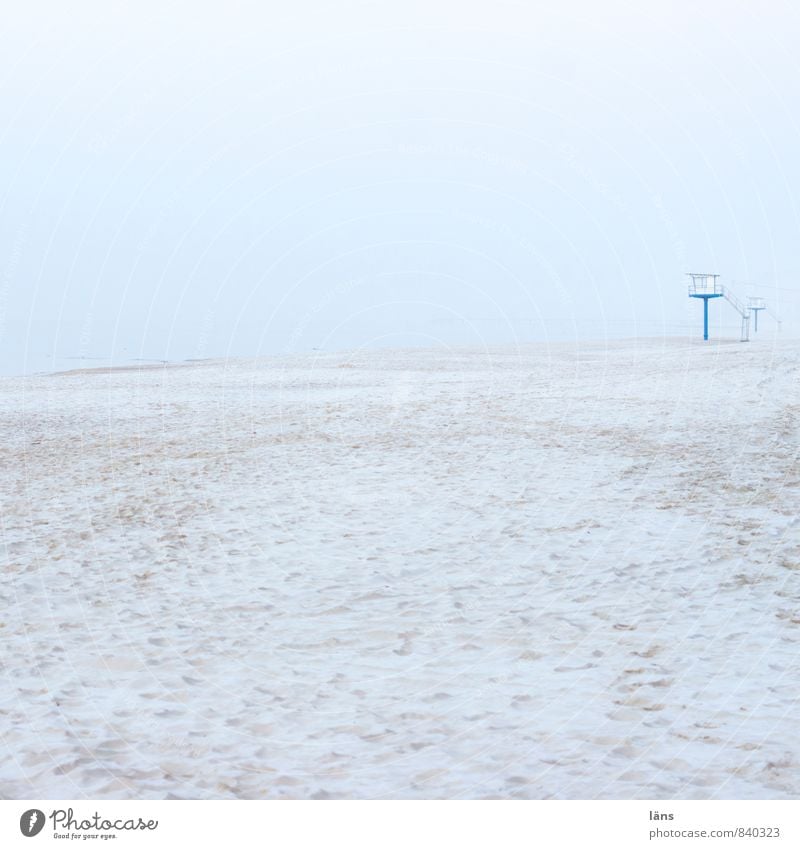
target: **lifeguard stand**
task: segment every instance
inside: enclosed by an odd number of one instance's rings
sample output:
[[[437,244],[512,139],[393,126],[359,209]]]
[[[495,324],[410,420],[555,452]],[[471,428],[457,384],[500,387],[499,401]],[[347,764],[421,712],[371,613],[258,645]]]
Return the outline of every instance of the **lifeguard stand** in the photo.
[[[766,310],[766,303],[765,299],[758,297],[748,297],[748,308],[754,315],[754,332],[758,332],[758,315],[759,311]]]
[[[742,320],[741,331],[741,341],[749,341],[749,329],[750,313],[749,308],[740,302],[731,291],[719,283],[720,274],[698,273],[686,273],[692,279],[688,286],[688,293],[690,297],[703,299],[704,309],[704,340],[708,341],[708,301],[713,298],[724,298],[740,315]]]
[[[690,297],[703,299],[704,315],[704,340],[708,341],[708,303],[710,299],[715,298],[723,297],[724,293],[724,289],[718,282],[720,275],[716,274],[696,273],[687,273],[691,280],[688,289],[689,298]]]

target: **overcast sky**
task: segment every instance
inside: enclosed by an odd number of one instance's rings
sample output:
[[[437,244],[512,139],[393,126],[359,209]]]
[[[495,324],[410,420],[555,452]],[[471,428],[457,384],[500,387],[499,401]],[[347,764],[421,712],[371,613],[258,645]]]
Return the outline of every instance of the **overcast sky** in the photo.
[[[761,294],[784,319],[784,335],[797,324],[800,271],[800,14],[791,2],[438,2],[138,2],[18,3],[5,11],[0,38],[0,345],[4,374],[61,366],[66,357],[186,358],[393,345],[481,345],[553,338],[685,334],[699,330],[701,305],[686,298],[684,271],[714,271],[740,295]],[[733,334],[737,317],[718,306]]]

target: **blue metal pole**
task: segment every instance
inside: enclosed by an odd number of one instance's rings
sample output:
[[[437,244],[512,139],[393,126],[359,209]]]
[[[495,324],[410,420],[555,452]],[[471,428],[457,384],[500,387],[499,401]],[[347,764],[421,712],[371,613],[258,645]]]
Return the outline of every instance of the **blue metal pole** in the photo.
[[[706,297],[703,298],[704,308],[704,340],[707,341],[708,339],[708,303],[709,299]]]
[[[755,319],[755,331],[757,334],[758,328],[758,314],[759,310],[757,308],[755,311],[754,309]]]

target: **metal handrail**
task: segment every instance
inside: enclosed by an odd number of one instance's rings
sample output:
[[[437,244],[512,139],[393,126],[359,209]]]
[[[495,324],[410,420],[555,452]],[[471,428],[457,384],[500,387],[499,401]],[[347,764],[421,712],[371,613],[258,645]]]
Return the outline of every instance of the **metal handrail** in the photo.
[[[744,318],[748,318],[750,314],[750,310],[735,297],[733,293],[723,287],[723,291],[722,293],[724,297],[740,314]]]
[[[715,281],[709,284],[707,283],[698,283],[694,281],[688,284],[688,293],[691,295],[695,294],[720,295],[724,294],[724,286],[721,284]]]

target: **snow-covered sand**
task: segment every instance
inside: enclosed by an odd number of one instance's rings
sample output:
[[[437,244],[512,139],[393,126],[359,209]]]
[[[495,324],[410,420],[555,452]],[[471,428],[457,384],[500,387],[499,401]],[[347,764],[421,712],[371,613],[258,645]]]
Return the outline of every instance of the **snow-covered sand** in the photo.
[[[2,434],[2,661],[0,795],[7,797],[275,797],[784,798],[800,795],[800,596],[799,343],[760,339],[749,344],[661,339],[468,351],[414,350],[323,354],[142,369],[79,372],[0,381]]]

